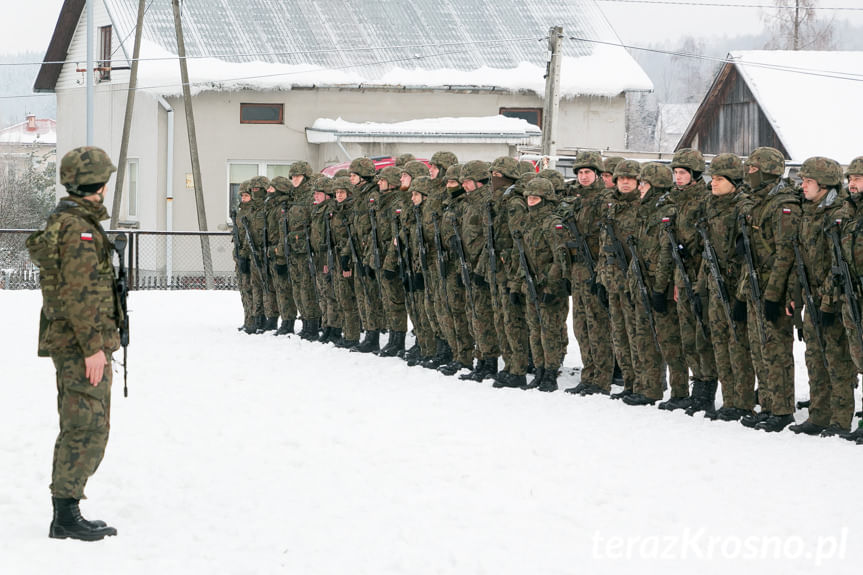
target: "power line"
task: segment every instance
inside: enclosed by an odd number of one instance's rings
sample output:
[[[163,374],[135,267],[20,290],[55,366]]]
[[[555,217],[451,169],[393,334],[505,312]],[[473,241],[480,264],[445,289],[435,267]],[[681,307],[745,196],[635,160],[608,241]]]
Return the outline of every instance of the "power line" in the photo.
[[[660,5],[701,7],[736,8],[761,9],[796,9],[796,6],[792,5],[760,4],[734,4],[715,2],[699,2],[679,0],[595,0],[598,2],[628,4]],[[809,6],[801,9],[808,10],[833,11],[863,12],[863,7],[834,7]]]

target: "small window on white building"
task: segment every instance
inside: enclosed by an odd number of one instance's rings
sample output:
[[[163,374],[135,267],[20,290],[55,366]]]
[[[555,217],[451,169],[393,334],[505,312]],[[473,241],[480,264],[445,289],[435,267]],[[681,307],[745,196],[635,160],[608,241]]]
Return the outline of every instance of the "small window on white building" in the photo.
[[[279,176],[289,177],[289,169],[293,161],[247,161],[228,162],[228,222],[230,222],[230,212],[235,209],[239,202],[239,188],[242,182],[257,176],[265,176],[269,179]]]
[[[100,45],[99,49],[100,55],[98,64],[99,70],[99,75],[98,77],[100,81],[107,81],[111,79],[112,44],[112,25],[100,27]]]
[[[130,219],[136,220],[138,217],[139,204],[138,189],[138,159],[132,159],[127,161],[125,193],[127,200],[127,214]]]

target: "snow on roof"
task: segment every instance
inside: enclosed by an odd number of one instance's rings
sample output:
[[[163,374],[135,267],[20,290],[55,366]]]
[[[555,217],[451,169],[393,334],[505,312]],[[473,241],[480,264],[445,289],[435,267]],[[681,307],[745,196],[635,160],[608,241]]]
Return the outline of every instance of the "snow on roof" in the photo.
[[[27,121],[16,124],[0,130],[0,143],[5,144],[17,144],[21,145],[30,144],[36,144],[56,146],[57,140],[56,121],[52,119],[36,119],[34,128],[28,127],[29,122]]]
[[[561,95],[565,98],[581,95],[614,96],[629,90],[653,90],[648,76],[623,47],[571,40],[569,36],[614,43],[619,41],[595,0],[462,0],[455,2],[428,2],[424,0],[386,0],[347,2],[339,0],[317,0],[312,6],[301,0],[213,0],[209,2],[186,2],[182,9],[190,78],[196,90],[287,89],[297,86],[391,85],[414,88],[461,87],[485,87],[515,91],[527,90],[542,95],[548,50],[545,38],[551,25],[563,25]],[[142,59],[169,57],[177,54],[171,3],[151,3],[146,14]],[[180,92],[178,65],[175,59],[142,62],[139,71],[139,86],[169,96]],[[126,57],[131,56],[138,0],[105,0]]]
[[[407,141],[418,139],[423,141],[434,140],[438,142],[490,141],[494,140],[515,143],[537,143],[541,135],[540,129],[523,119],[500,116],[451,118],[450,117],[421,119],[390,123],[365,122],[355,123],[339,119],[318,118],[306,132],[309,143],[320,143],[340,141],[347,142],[359,142],[369,138],[373,141],[379,142],[388,139],[395,141]]]
[[[842,163],[846,163],[863,152],[859,137],[863,123],[860,105],[863,100],[863,52],[845,51],[736,51],[729,54],[791,157],[792,161],[799,162],[816,155],[831,157]]]

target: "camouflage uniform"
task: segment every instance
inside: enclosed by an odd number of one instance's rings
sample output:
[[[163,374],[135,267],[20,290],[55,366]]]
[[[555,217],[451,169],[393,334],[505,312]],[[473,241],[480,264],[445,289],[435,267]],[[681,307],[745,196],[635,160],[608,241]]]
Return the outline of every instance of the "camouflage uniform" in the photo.
[[[704,220],[697,223],[703,226],[716,256],[720,274],[728,300],[729,310],[738,309],[738,316],[730,320],[722,302],[718,283],[711,273],[707,258],[702,258],[695,291],[698,295],[709,290],[709,297],[703,300],[707,305],[711,339],[719,380],[722,386],[723,405],[712,417],[727,421],[737,420],[753,411],[755,403],[755,375],[747,332],[745,302],[735,300],[735,289],[741,278],[741,269],[744,259],[736,250],[739,208],[746,195],[740,186],[743,178],[743,168],[741,160],[732,154],[720,154],[711,161],[710,172],[713,177],[722,176],[735,186],[735,190],[727,195],[709,195],[704,210]]]
[[[252,293],[255,308],[262,310],[262,315],[258,315],[256,321],[259,333],[268,330],[276,329],[279,313],[269,271],[268,252],[267,244],[268,240],[267,221],[268,212],[267,195],[266,190],[269,186],[269,180],[261,175],[249,181],[252,193],[251,211],[247,226],[252,239],[252,248],[257,255],[262,269],[258,270],[254,263],[252,273]]]
[[[849,189],[848,197],[836,217],[841,223],[841,240],[842,252],[852,277],[858,277],[863,276],[863,209],[860,204],[863,200],[863,190],[857,190]],[[863,350],[848,302],[847,297],[842,295],[842,320],[846,329],[851,356],[858,373],[863,373]],[[863,175],[863,156],[853,159],[846,171],[846,177],[853,175]],[[857,302],[863,301],[863,294],[858,283],[855,283]]]
[[[309,339],[318,337],[317,331],[320,326],[321,311],[317,301],[315,280],[311,277],[308,260],[310,237],[309,239],[312,198],[311,167],[305,162],[296,162],[290,166],[289,174],[292,179],[296,176],[303,176],[301,183],[292,189],[290,206],[286,214],[288,238],[282,238],[282,242],[287,241],[290,251],[288,264],[290,268],[290,272],[293,297],[303,320],[303,327],[300,333],[301,337]]]
[[[332,181],[327,177],[316,180],[313,186],[314,191],[325,195],[325,199],[319,203],[313,203],[310,215],[310,235],[316,273],[316,296],[321,313],[323,332],[319,340],[323,343],[329,342],[334,335],[334,330],[340,330],[339,308],[332,273],[330,267],[330,258],[332,258],[332,267],[335,268],[335,260],[337,255],[333,248],[331,236],[327,236],[327,231],[331,226],[335,202],[332,198]]]
[[[807,422],[791,427],[792,431],[815,434],[829,427],[836,433],[849,431],[854,411],[854,388],[856,373],[849,351],[847,334],[842,324],[834,319],[841,313],[840,286],[834,284],[831,263],[832,248],[831,240],[825,232],[836,220],[836,214],[840,212],[845,194],[842,190],[842,171],[838,163],[828,158],[814,157],[804,161],[799,172],[799,177],[815,179],[824,195],[817,203],[808,200],[804,203],[799,235],[800,249],[814,304],[818,309],[806,309],[802,328],[806,345],[805,359],[809,378],[811,404]],[[796,309],[802,309],[805,302],[798,287],[795,295]],[[823,356],[812,318],[821,325]],[[793,274],[800,281],[799,275],[796,270]]]
[[[111,356],[120,346],[119,327],[123,312],[115,294],[116,287],[112,263],[113,245],[99,222],[109,217],[101,199],[93,202],[92,196],[100,191],[116,169],[102,149],[91,147],[80,147],[72,150],[62,158],[59,179],[70,195],[63,198],[48,219],[45,230],[33,233],[26,242],[32,261],[38,265],[43,298],[39,335],[39,356],[51,356],[56,369],[57,401],[60,429],[54,447],[51,489],[54,514],[49,533],[49,537],[97,540],[109,535],[116,535],[116,529],[105,526],[104,522],[92,523],[81,518],[78,506],[88,480],[96,471],[103,458],[109,435],[112,374]],[[100,360],[99,353],[104,353],[105,363],[101,379],[94,385],[86,371],[85,361]]]
[[[297,313],[297,309],[293,297],[293,293],[288,271],[288,265],[282,241],[281,225],[290,206],[290,198],[289,193],[292,187],[290,181],[282,176],[277,176],[270,182],[275,191],[267,197],[268,208],[267,217],[267,225],[270,272],[270,276],[273,280],[276,302],[283,323],[276,334],[281,335],[292,332]]]
[[[569,253],[566,246],[567,236],[561,219],[555,212],[551,198],[555,195],[552,184],[543,178],[535,177],[527,185],[524,192],[528,197],[533,196],[541,198],[541,203],[528,208],[528,216],[524,233],[524,251],[529,268],[533,275],[539,304],[539,315],[535,312],[536,306],[526,313],[531,349],[536,367],[535,379],[526,387],[547,391],[556,391],[558,371],[562,363],[568,342],[567,331],[565,323],[568,312],[569,292]],[[531,297],[525,284],[521,290],[526,299]]]
[[[348,231],[353,208],[350,193],[352,187],[347,177],[334,178],[333,185],[333,191],[345,190],[349,196],[343,201],[336,204],[331,221],[331,230],[335,251],[337,255],[336,292],[342,323],[343,339],[336,342],[337,347],[351,347],[359,344],[360,330],[360,320],[357,304],[358,298],[354,291],[355,281],[353,276],[356,268],[351,249]],[[367,286],[368,280],[362,278],[363,284]],[[352,273],[350,277],[343,276],[347,272]]]
[[[253,333],[256,329],[255,323],[256,311],[253,306],[251,279],[251,265],[248,244],[245,235],[245,228],[242,223],[244,217],[248,218],[251,208],[251,195],[247,182],[243,182],[240,187],[240,196],[248,198],[247,201],[240,201],[236,209],[236,214],[234,224],[236,228],[236,233],[232,240],[236,242],[235,253],[236,275],[244,313],[244,323],[240,329],[248,333]]]
[[[752,191],[742,211],[750,234],[752,250],[762,294],[762,309],[758,310],[749,290],[748,272],[745,268],[738,289],[738,299],[746,299],[748,306],[748,327],[752,356],[759,384],[759,399],[763,412],[757,416],[746,416],[741,420],[744,425],[777,432],[793,421],[794,399],[793,320],[784,312],[795,259],[791,240],[798,234],[801,211],[799,198],[792,188],[786,187],[780,179],[784,171],[784,158],[778,150],[762,147],[752,151],[744,166],[759,168],[756,172],[745,175]],[[760,319],[764,319],[764,343],[761,342]]]
[[[410,191],[420,194],[422,200],[419,205],[411,205],[402,214],[400,241],[403,250],[407,250],[411,267],[411,280],[408,285],[414,289],[407,295],[412,298],[411,319],[419,348],[415,360],[405,357],[411,365],[431,359],[436,350],[434,329],[432,319],[436,320],[429,282],[434,263],[430,260],[434,247],[432,219],[424,217],[424,208],[426,199],[435,186],[427,175],[412,179]]]

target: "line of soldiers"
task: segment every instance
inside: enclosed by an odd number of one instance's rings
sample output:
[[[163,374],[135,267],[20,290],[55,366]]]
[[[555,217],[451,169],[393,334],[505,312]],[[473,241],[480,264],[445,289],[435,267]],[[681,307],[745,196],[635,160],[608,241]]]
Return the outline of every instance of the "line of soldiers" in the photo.
[[[580,383],[564,391],[580,396],[603,394],[633,406],[654,405],[764,430],[842,437],[863,444],[863,427],[851,431],[857,373],[863,371],[863,329],[859,302],[863,289],[863,213],[857,218],[858,195],[863,188],[863,157],[853,160],[844,176],[836,161],[814,156],[801,165],[799,189],[784,177],[786,163],[780,151],[763,146],[744,160],[732,154],[719,154],[707,171],[702,153],[688,148],[676,152],[670,167],[581,151],[574,161],[575,181],[567,183],[555,169],[536,172],[533,164],[508,157],[459,164],[454,153],[438,151],[427,164],[408,155],[377,173],[372,159],[361,157],[332,179],[313,173],[307,162],[293,163],[288,178],[255,178],[243,183],[234,226],[235,255],[248,333],[292,334],[297,314],[304,320],[299,336],[363,353],[394,357],[470,381],[493,380],[493,386],[555,391],[568,340],[567,320],[571,297],[573,334],[578,341],[582,364]],[[793,338],[794,327],[805,341],[811,400],[808,419],[795,425]],[[409,318],[416,344],[405,349]],[[717,387],[721,381],[723,403],[715,407]],[[380,334],[390,336],[381,348]]]

